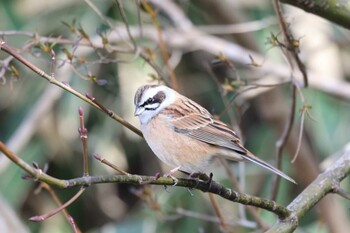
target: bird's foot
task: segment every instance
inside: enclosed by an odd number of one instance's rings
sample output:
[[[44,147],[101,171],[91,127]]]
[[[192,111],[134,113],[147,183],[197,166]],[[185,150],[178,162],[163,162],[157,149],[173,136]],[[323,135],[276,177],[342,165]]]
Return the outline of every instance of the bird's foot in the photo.
[[[171,170],[167,173],[164,174],[163,177],[167,177],[172,179],[174,183],[173,186],[176,186],[178,182],[178,179],[172,175],[174,173],[180,169],[182,167],[180,166],[177,167]]]
[[[173,180],[174,184],[171,186],[176,186],[178,182],[178,179],[175,177],[169,172],[170,173],[166,173],[162,176],[164,177],[171,178]]]
[[[210,173],[209,176],[207,174],[203,173],[196,172],[198,173],[193,173],[189,174],[189,178],[194,179],[192,180],[196,181],[196,185],[192,188],[196,188],[199,184],[200,181],[204,181],[205,183],[208,187],[209,190],[210,187],[212,182],[213,174],[214,173]]]

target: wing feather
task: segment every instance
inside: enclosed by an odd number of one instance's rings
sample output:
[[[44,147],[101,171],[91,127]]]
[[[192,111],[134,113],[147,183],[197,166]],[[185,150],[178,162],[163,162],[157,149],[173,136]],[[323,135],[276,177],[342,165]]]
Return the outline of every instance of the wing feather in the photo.
[[[180,118],[176,118],[171,121],[172,124],[175,129],[175,131],[196,139],[216,146],[222,147],[233,150],[241,154],[245,154],[246,150],[242,145],[241,147],[240,141],[235,132],[231,129],[225,124],[219,121],[214,120],[210,115],[205,115],[193,113],[192,114],[184,116]]]

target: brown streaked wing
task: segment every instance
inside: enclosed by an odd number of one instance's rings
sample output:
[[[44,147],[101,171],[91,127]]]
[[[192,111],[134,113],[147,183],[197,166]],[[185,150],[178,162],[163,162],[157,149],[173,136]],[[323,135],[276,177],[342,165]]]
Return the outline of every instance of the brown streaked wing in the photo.
[[[206,116],[201,114],[192,113],[192,114],[177,118],[172,119],[171,122],[174,127],[175,131],[204,142],[208,143],[212,145],[218,146],[233,150],[237,152],[242,154],[246,154],[246,149],[241,146],[240,141],[235,132],[231,129],[225,124],[220,121],[215,120],[209,115]]]

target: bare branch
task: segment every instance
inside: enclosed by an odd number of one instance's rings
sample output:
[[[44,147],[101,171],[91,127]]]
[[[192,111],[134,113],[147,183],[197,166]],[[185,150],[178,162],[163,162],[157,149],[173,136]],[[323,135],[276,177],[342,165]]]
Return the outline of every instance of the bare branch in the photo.
[[[127,18],[122,5],[122,2],[119,0],[114,1],[116,2],[118,9],[120,13],[122,19],[124,23],[128,36],[132,43],[132,48],[135,52],[137,50],[137,46],[136,42],[134,38],[131,34],[128,21],[127,22]]]
[[[45,173],[40,169],[37,169],[31,166],[8,149],[6,145],[1,141],[0,142],[0,151],[15,164],[21,168],[23,170],[32,176],[34,179],[39,180],[46,183],[50,185],[54,185],[62,188],[66,187],[68,184],[67,182],[50,176]]]
[[[78,113],[79,111],[79,114],[80,126],[78,130],[82,144],[83,160],[83,176],[89,176],[88,157],[88,136],[88,132],[86,128],[85,129],[84,113],[82,108],[80,106]]]
[[[215,196],[211,193],[209,193],[209,198],[212,205],[216,214],[219,219],[220,225],[223,231],[226,232],[227,230],[227,225],[225,219],[223,215],[220,207],[215,199]]]
[[[57,208],[53,210],[48,213],[38,216],[34,216],[29,219],[31,221],[36,222],[43,221],[53,216],[64,209],[71,204],[79,197],[82,195],[86,188],[81,188],[71,199],[62,205]]]
[[[170,64],[169,60],[170,58],[168,50],[164,41],[164,38],[162,29],[160,24],[157,18],[157,15],[155,11],[152,7],[147,1],[143,0],[141,0],[141,3],[150,17],[153,23],[157,30],[158,40],[160,49],[165,63],[170,77],[170,82],[173,89],[178,90],[178,84],[176,76],[174,71]],[[170,0],[166,2],[170,3]]]
[[[48,191],[58,206],[62,206],[63,204],[53,189],[48,184],[41,182],[40,187]],[[82,232],[76,224],[74,220],[71,215],[69,215],[68,211],[64,208],[62,211],[65,217],[69,223],[72,226],[74,233]]]
[[[285,50],[285,54],[292,69],[293,71],[293,65],[291,57],[292,59],[293,57],[303,77],[304,87],[308,87],[308,77],[305,66],[301,61],[298,54],[300,49],[299,48],[299,43],[293,43],[296,41],[294,38],[285,21],[282,11],[280,0],[273,0],[275,11],[278,17],[279,23],[282,33],[284,37],[285,45],[284,44]],[[280,49],[284,50],[284,47]]]
[[[185,31],[175,29],[169,30],[163,30],[164,37],[164,41],[169,48],[186,52],[200,50],[206,51],[216,56],[224,51],[227,58],[238,64],[248,65],[252,63],[251,58],[259,62],[264,61],[263,65],[255,66],[252,67],[254,71],[264,75],[267,74],[274,74],[279,83],[283,82],[290,81],[290,69],[285,65],[279,64],[260,54],[242,47],[234,43],[200,32],[194,28],[189,31]],[[327,78],[325,75],[317,72],[309,71],[308,75],[308,79],[310,87],[323,91],[329,94],[343,98],[350,99],[350,84],[341,80]],[[128,38],[127,34],[124,27],[118,27],[108,35],[109,42],[117,42],[122,41]],[[143,37],[158,43],[157,30],[152,26],[142,26]],[[72,40],[50,37],[39,37],[37,42],[42,42],[66,44],[74,44]],[[162,72],[157,65],[148,59],[146,55],[141,53],[140,56],[144,59],[163,77]],[[141,35],[141,29],[138,27],[130,27],[130,31],[133,37],[138,39]],[[95,48],[103,48],[100,37],[90,38]],[[271,80],[265,80],[263,75],[258,85],[271,84]],[[18,32],[18,35],[22,35],[34,37],[35,33],[23,32]],[[89,43],[80,40],[79,46],[89,46]],[[295,82],[299,82],[302,77],[295,73]],[[5,35],[13,35],[14,31],[10,33],[1,31],[0,36]],[[266,91],[271,88],[265,88],[261,91]],[[253,97],[253,94],[248,97]]]
[[[94,152],[93,156],[95,159],[106,165],[110,167],[121,174],[126,175],[132,175],[123,170],[119,168],[118,167],[107,160],[103,158],[99,155],[95,153]]]
[[[276,167],[280,169],[281,168],[282,160],[282,156],[283,150],[291,133],[293,124],[294,123],[296,104],[296,93],[297,89],[295,85],[292,84],[291,88],[292,90],[291,103],[289,117],[286,123],[282,133],[276,143]],[[276,199],[280,182],[280,178],[279,176],[275,176],[274,181],[272,187],[272,195],[271,199],[274,200]]]
[[[338,183],[350,174],[350,143],[348,143],[343,150],[339,159],[330,167],[326,171],[321,174],[301,193],[296,197],[292,203],[287,206],[288,210],[291,211],[291,215],[286,219],[279,221],[267,232],[271,233],[276,232],[291,232],[297,228],[300,219],[314,206],[326,195],[333,192],[334,184]]]

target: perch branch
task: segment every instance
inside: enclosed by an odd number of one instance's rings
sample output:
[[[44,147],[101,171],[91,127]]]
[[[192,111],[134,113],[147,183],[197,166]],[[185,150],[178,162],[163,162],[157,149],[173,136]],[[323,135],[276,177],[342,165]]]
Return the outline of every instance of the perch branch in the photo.
[[[276,202],[249,195],[250,194],[240,193],[229,189],[214,181],[209,182],[190,179],[180,179],[175,183],[172,178],[162,177],[158,178],[151,176],[127,175],[92,176],[87,176],[66,180],[58,179],[48,175],[42,171],[39,171],[31,166],[12,152],[0,140],[0,151],[2,152],[18,166],[39,181],[61,188],[84,187],[88,187],[94,184],[105,183],[124,183],[138,185],[148,184],[168,186],[177,186],[200,190],[204,192],[212,193],[220,196],[228,200],[246,205],[254,206],[275,213],[279,218],[283,219],[289,216],[289,211],[283,206],[276,204]]]

